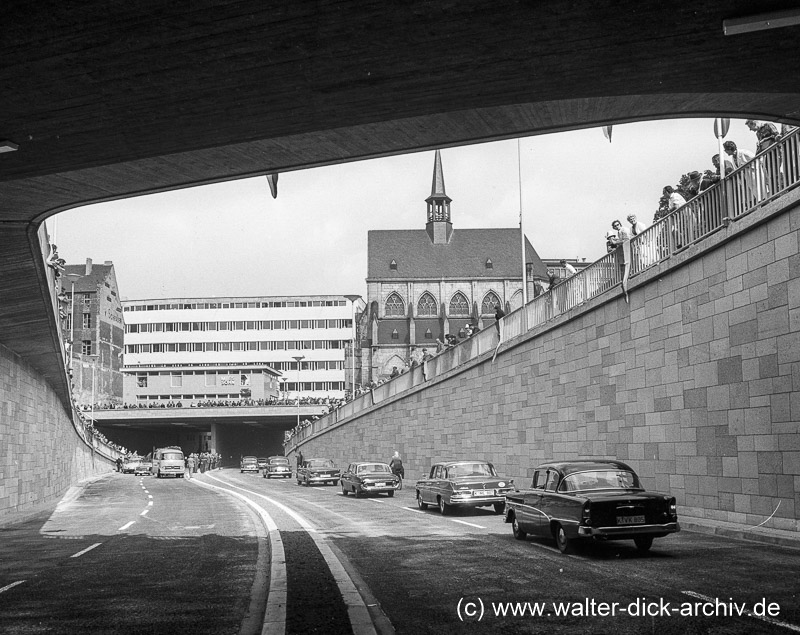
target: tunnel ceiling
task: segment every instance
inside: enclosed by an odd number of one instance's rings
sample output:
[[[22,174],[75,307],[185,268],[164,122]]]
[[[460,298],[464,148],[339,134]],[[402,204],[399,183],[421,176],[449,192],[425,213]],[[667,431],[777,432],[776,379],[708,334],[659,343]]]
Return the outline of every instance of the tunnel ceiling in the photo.
[[[635,119],[722,114],[797,121],[800,110],[800,26],[733,36],[723,36],[722,20],[788,8],[793,2],[705,0],[690,2],[646,2],[625,0],[488,2],[463,0],[444,2],[328,0],[290,2],[201,0],[190,2],[88,0],[81,3],[13,0],[5,4],[0,49],[0,138],[19,144],[19,151],[0,154],[0,222],[29,222],[78,204],[201,183],[443,146]]]

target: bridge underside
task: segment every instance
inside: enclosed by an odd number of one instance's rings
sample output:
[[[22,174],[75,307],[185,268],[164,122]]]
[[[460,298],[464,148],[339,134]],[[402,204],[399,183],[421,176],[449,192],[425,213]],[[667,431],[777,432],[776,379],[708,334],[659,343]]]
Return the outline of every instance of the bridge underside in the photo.
[[[797,123],[800,119],[800,63],[797,26],[725,37],[722,21],[751,14],[754,3],[742,0],[704,0],[664,3],[612,0],[582,3],[520,1],[499,6],[481,1],[402,3],[326,0],[291,2],[202,0],[189,5],[155,0],[114,4],[93,0],[79,4],[43,0],[5,6],[1,55],[0,136],[20,146],[0,158],[0,341],[50,379],[62,399],[66,399],[66,382],[49,376],[61,369],[52,314],[42,290],[43,271],[31,230],[47,215],[82,204],[217,181],[432,148],[632,120],[709,115],[750,116]],[[791,3],[772,0],[756,4],[758,13],[787,8]]]

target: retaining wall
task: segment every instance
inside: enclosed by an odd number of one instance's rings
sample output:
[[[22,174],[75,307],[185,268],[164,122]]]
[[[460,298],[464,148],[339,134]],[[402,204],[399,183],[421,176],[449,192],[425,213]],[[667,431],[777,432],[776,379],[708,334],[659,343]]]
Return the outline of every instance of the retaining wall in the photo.
[[[287,453],[330,457],[343,467],[352,460],[389,459],[395,449],[403,455],[407,479],[414,480],[438,458],[487,458],[521,487],[529,485],[533,468],[543,460],[599,457],[625,459],[642,476],[647,488],[672,492],[684,515],[799,531],[800,491],[800,281],[797,192],[746,216],[632,280],[628,304],[619,286],[577,309],[502,346],[494,360],[490,352],[422,385],[416,386],[339,422],[319,420],[311,436],[287,447]]]

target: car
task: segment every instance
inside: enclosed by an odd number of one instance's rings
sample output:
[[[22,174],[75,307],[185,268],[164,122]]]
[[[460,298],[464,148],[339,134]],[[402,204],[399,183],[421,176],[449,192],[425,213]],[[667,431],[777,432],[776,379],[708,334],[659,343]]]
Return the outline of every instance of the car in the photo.
[[[640,551],[649,551],[654,538],[659,538],[680,530],[676,507],[676,498],[667,494],[646,492],[634,470],[621,461],[607,460],[576,460],[541,464],[535,469],[530,490],[523,490],[507,495],[505,522],[510,523],[515,539],[524,540],[528,534],[554,538],[560,551],[566,554],[577,541],[632,539]]]
[[[263,475],[264,478],[278,477],[285,478],[291,478],[292,472],[289,460],[285,457],[279,456],[268,457],[268,462]]]
[[[416,482],[416,498],[419,509],[424,510],[430,505],[437,507],[442,514],[447,514],[454,508],[492,506],[496,514],[502,513],[505,507],[506,494],[515,490],[513,479],[509,479],[498,475],[493,464],[487,460],[475,459],[473,460],[455,460],[440,462],[432,465],[429,474]]]
[[[341,473],[340,480],[342,493],[345,497],[351,492],[358,498],[371,493],[385,493],[390,497],[394,496],[394,492],[400,488],[400,478],[393,474],[388,464],[380,462],[364,462],[352,462],[345,471]]]
[[[122,473],[135,473],[137,467],[141,461],[141,457],[128,457],[123,461],[121,469]]]
[[[139,476],[147,476],[151,475],[152,462],[148,460],[142,460],[137,465],[134,470],[134,475]]]
[[[240,473],[249,472],[259,472],[258,462],[257,457],[253,456],[245,456],[241,458],[240,467]]]
[[[336,485],[340,477],[340,470],[337,468],[332,460],[324,458],[312,458],[303,461],[301,465],[297,470],[297,483],[306,486],[313,485],[318,483]]]
[[[152,459],[151,472],[158,478],[166,478],[170,476],[176,478],[184,478],[185,474],[185,459],[182,450],[179,446],[168,446],[154,451],[152,455]]]
[[[258,457],[257,462],[259,469],[265,469],[267,466],[269,461],[268,458],[264,457]]]

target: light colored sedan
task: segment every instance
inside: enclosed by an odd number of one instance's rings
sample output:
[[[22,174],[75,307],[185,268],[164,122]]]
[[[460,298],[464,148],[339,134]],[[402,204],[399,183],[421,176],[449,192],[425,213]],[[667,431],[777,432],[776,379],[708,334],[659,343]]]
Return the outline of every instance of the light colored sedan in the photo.
[[[436,506],[442,514],[447,514],[453,507],[469,507],[492,506],[497,514],[504,512],[506,494],[515,491],[513,480],[499,476],[491,463],[483,460],[444,461],[433,465],[428,476],[418,480],[415,487],[418,507],[425,510],[429,505]]]
[[[399,477],[393,474],[388,464],[379,462],[357,462],[349,464],[348,469],[341,474],[340,481],[343,495],[354,494],[357,498],[370,493],[385,493],[390,497],[394,496],[394,492],[399,489],[401,485]]]

